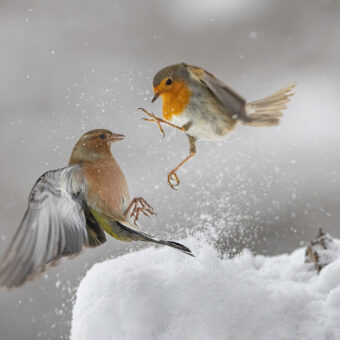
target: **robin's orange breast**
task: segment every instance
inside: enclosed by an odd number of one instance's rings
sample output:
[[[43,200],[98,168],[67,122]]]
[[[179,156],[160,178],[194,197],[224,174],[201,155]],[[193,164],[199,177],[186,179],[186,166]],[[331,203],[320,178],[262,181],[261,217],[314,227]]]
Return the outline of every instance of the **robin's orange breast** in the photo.
[[[182,114],[189,102],[192,93],[188,86],[186,85],[184,81],[176,81],[170,90],[165,91],[161,94],[163,102],[163,115],[164,119],[168,120],[172,120],[172,117]]]

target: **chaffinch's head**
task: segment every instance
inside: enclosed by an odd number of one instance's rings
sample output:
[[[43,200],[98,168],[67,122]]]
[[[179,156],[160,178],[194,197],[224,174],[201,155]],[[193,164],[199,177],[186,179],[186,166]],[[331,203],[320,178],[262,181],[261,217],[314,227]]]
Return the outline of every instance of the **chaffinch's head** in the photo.
[[[111,156],[110,145],[125,138],[125,136],[121,134],[117,134],[105,129],[97,129],[89,131],[82,135],[74,147],[71,157],[70,164],[74,164],[83,161],[88,160],[92,160],[110,154]]]

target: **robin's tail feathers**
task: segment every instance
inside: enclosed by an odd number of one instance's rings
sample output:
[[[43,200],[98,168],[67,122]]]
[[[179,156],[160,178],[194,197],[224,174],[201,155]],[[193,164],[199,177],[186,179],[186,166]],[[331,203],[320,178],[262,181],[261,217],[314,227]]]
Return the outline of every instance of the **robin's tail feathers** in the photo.
[[[246,106],[246,117],[240,119],[244,125],[255,126],[274,126],[279,124],[282,113],[281,111],[287,108],[287,104],[289,101],[291,96],[294,95],[293,90],[297,84],[293,83],[288,86],[269,96],[249,103]]]

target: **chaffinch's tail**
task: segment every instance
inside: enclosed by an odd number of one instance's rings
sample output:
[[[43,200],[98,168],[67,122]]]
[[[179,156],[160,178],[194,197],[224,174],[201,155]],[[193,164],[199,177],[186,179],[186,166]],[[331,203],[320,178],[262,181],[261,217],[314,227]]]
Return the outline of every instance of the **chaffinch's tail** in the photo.
[[[128,223],[120,222],[116,222],[116,224],[119,228],[120,229],[119,234],[125,236],[125,240],[143,241],[155,243],[168,246],[176,249],[186,254],[194,257],[190,249],[183,245],[179,243],[172,241],[163,240],[159,238],[155,237],[152,236],[146,233],[139,230],[135,229],[135,227]]]

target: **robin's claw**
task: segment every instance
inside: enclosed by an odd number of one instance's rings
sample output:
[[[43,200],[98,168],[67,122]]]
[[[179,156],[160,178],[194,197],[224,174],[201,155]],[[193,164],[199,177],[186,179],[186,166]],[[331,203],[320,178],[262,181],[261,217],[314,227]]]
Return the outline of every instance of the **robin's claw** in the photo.
[[[138,108],[137,109],[137,110],[141,110],[142,111],[148,115],[152,115],[152,113],[150,113],[145,109],[141,107],[140,107]]]
[[[159,118],[154,115],[154,114],[149,112],[143,108],[139,108],[136,110],[140,110],[142,111],[150,117],[151,118],[141,118],[141,120],[152,122],[155,122],[157,125],[162,135],[162,139],[163,138],[165,137],[165,133],[161,125],[161,122]]]
[[[175,171],[173,170],[168,173],[168,183],[172,189],[176,190],[180,183],[180,181]]]

